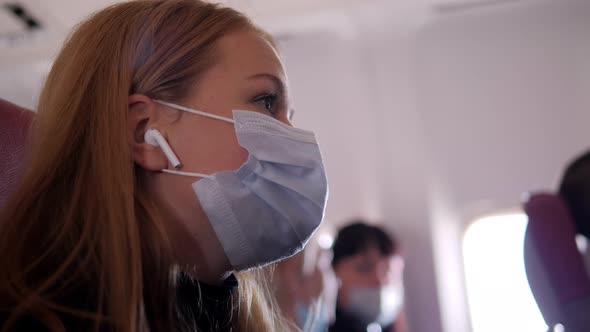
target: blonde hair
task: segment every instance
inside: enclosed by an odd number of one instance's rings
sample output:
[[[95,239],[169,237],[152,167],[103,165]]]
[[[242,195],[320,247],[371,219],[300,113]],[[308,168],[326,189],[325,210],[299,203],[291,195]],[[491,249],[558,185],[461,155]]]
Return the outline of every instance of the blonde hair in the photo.
[[[98,12],[79,25],[69,37],[56,59],[39,98],[37,115],[34,124],[32,154],[20,186],[11,198],[0,219],[0,314],[5,313],[4,332],[22,320],[33,319],[53,331],[64,331],[67,326],[90,326],[93,330],[130,331],[173,331],[189,325],[179,321],[175,298],[173,266],[168,237],[156,203],[145,191],[145,171],[134,164],[127,141],[128,96],[137,92],[158,100],[180,101],[187,96],[189,87],[199,82],[200,75],[215,63],[215,43],[221,37],[236,30],[252,29],[269,38],[243,15],[231,9],[195,0],[145,0],[117,4]],[[286,331],[291,329],[278,313],[266,282],[267,271],[255,270],[238,274],[239,284],[238,317],[235,326],[239,331]]]

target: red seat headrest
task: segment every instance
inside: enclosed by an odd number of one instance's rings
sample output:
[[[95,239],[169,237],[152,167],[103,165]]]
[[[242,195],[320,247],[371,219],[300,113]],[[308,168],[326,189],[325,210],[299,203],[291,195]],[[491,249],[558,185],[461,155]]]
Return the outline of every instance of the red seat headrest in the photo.
[[[571,304],[590,298],[590,280],[587,274],[582,257],[577,247],[575,239],[576,235],[574,223],[565,203],[559,196],[548,193],[533,194],[524,205],[524,208],[529,220],[525,237],[525,246],[524,250],[526,271],[530,286],[537,303],[546,321],[549,325],[565,321],[566,310]]]
[[[4,206],[9,196],[14,190],[22,173],[24,160],[28,149],[27,145],[29,129],[34,116],[33,112],[13,104],[4,100],[0,99],[0,208]]]

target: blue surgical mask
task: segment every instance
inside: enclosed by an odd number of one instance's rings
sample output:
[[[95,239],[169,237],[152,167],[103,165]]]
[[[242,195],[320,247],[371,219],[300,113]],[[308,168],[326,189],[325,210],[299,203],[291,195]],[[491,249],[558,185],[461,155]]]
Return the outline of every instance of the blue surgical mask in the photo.
[[[328,185],[321,153],[314,133],[289,126],[267,115],[250,111],[233,111],[233,119],[226,118],[161,101],[155,101],[178,110],[227,122],[233,124],[238,142],[249,154],[247,161],[237,170],[220,172],[212,174],[203,174],[165,169],[161,171],[173,174],[201,178],[192,185],[201,206],[208,218],[233,268],[239,270],[265,265],[293,255],[301,250],[322,221],[328,194]]]
[[[346,311],[365,324],[376,323],[383,327],[388,325],[394,322],[403,306],[404,296],[403,284],[399,283],[380,287],[361,287],[349,289],[348,300]]]
[[[298,327],[304,332],[328,332],[329,320],[328,314],[326,311],[326,307],[321,297],[309,304],[305,304],[301,302],[296,303],[296,318]]]

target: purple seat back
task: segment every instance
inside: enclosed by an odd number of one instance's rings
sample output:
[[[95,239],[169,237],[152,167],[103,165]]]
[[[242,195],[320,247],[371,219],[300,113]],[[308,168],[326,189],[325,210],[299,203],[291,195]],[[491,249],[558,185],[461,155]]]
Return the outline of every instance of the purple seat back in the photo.
[[[22,173],[24,160],[27,149],[27,141],[29,129],[34,113],[4,100],[0,99],[0,209],[6,204],[9,195],[14,191],[15,187],[19,180]]]
[[[590,280],[587,274],[582,257],[577,248],[575,239],[576,233],[573,221],[565,204],[559,196],[547,193],[533,194],[524,205],[524,208],[529,220],[525,236],[524,254],[527,277],[533,294],[546,323],[550,326],[572,320],[572,312],[577,310],[578,303],[586,303],[590,297]]]

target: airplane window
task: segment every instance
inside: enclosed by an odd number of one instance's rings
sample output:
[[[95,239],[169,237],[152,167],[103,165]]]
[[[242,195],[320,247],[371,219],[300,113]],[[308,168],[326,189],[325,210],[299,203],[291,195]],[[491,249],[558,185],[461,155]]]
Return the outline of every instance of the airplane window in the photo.
[[[543,319],[532,294],[526,277],[523,254],[524,236],[527,223],[527,217],[521,213],[506,215],[490,216],[477,219],[468,229],[463,240],[463,253],[468,300],[473,332],[494,332],[498,331],[511,332],[520,332],[524,331],[537,332],[545,332],[548,328]]]

